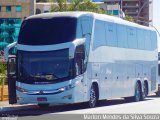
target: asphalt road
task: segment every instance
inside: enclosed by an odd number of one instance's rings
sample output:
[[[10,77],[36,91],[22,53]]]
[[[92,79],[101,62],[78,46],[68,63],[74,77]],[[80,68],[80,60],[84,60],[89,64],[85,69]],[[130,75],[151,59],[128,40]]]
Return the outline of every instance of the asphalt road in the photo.
[[[22,110],[14,110],[2,112],[0,112],[0,114],[2,118],[7,117],[15,117],[15,119],[14,120],[24,119],[28,120],[33,119],[44,120],[51,120],[49,119],[56,120],[63,120],[61,119],[70,120],[79,120],[84,119],[84,114],[160,114],[160,97],[152,96],[148,97],[143,101],[139,102],[126,102],[125,100],[121,99],[109,100],[105,101],[101,101],[99,105],[95,108],[88,108],[87,103],[76,104],[72,105],[54,106],[48,107],[50,108],[43,109],[36,106],[33,106],[21,109]],[[93,119],[93,117],[90,118]],[[81,115],[76,115],[79,114]]]

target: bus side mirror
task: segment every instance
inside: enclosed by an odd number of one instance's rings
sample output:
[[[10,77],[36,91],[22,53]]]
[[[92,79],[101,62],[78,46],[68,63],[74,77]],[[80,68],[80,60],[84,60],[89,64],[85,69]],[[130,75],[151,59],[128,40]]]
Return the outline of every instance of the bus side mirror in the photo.
[[[8,76],[12,77],[11,76],[13,77],[14,76],[16,75],[16,57],[9,57],[7,66]]]

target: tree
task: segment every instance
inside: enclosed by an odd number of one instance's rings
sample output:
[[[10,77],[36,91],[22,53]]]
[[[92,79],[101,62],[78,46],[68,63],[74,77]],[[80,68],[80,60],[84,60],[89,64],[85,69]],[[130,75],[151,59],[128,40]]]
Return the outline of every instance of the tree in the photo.
[[[51,13],[52,12],[56,12],[71,11],[88,11],[98,13],[111,15],[113,14],[107,13],[106,12],[106,11],[102,9],[96,4],[92,2],[89,0],[73,0],[69,3],[68,4],[67,0],[47,0],[51,2],[57,3],[57,5],[53,4],[55,5],[52,5]],[[129,16],[125,16],[125,18],[124,19],[131,22],[135,22],[133,17]]]
[[[49,1],[56,2],[57,2],[57,6],[53,5],[52,8],[52,10],[50,11],[55,12],[61,11],[59,12],[66,11],[87,11],[99,13],[105,13],[105,11],[101,9],[98,5],[94,3],[89,0],[72,0],[71,3],[67,3],[67,0],[51,0]]]
[[[135,22],[133,17],[126,15],[124,19],[131,22]]]
[[[69,11],[69,5],[66,0],[52,0],[53,2],[57,2],[57,5],[56,6],[55,5],[52,5],[52,9],[51,9],[51,12],[63,12],[63,11]],[[51,0],[50,0],[51,1]]]
[[[7,66],[4,62],[3,64],[1,60],[0,62],[0,75],[3,75],[1,74],[5,75],[6,74]]]

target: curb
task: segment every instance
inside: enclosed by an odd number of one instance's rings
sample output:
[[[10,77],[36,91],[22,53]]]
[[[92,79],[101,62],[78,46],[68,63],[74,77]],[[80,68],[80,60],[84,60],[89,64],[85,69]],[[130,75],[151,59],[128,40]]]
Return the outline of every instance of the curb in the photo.
[[[36,105],[31,104],[27,104],[25,105],[14,105],[4,106],[0,107],[0,113],[3,112],[8,112],[6,111],[10,112],[9,111],[19,110],[33,108],[34,106],[34,108],[38,106]]]

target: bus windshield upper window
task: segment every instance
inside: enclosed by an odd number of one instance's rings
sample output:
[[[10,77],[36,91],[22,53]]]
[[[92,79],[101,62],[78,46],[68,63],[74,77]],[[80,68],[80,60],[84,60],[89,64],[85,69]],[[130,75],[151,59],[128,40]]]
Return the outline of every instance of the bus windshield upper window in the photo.
[[[25,20],[22,25],[21,28],[18,41],[19,44],[30,45],[47,45],[56,44],[73,41],[76,37],[76,33],[77,19],[73,17],[57,17],[53,18],[44,18],[46,19],[41,18],[37,18]]]

